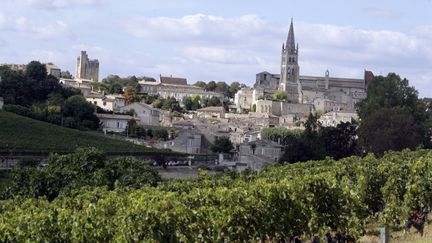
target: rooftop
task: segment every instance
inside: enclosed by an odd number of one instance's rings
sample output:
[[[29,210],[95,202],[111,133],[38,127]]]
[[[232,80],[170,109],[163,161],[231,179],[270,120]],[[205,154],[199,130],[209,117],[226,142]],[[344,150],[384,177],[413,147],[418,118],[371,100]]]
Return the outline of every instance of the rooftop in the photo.
[[[130,120],[135,119],[131,116],[127,115],[109,114],[96,114],[96,115],[99,119],[103,118],[101,119],[111,119],[126,120]]]
[[[166,84],[183,85],[187,85],[187,79],[183,78],[173,77],[168,77],[160,76],[160,81],[162,84]]]
[[[224,112],[224,107],[220,106],[210,106],[208,107],[203,108],[196,110],[199,112]]]

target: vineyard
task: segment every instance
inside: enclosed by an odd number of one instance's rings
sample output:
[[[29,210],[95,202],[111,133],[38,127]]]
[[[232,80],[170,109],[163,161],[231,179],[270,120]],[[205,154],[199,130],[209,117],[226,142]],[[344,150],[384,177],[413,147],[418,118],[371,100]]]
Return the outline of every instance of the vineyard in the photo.
[[[7,152],[11,153],[20,152],[43,152],[47,153],[56,152],[71,152],[80,147],[95,147],[107,152],[113,152],[117,153],[126,152],[157,152],[161,150],[148,148],[123,141],[108,138],[89,133],[71,129],[32,119],[7,112],[0,111],[0,124],[2,124],[0,131],[0,152]]]
[[[0,202],[0,242],[142,242],[154,241],[161,242],[207,242],[276,241],[294,236],[311,238],[315,236],[323,239],[325,232],[341,230],[356,238],[364,234],[366,226],[372,221],[381,225],[396,226],[403,226],[412,210],[429,212],[432,205],[432,152],[427,150],[407,151],[400,152],[389,152],[380,158],[370,155],[363,157],[351,157],[339,160],[328,159],[288,165],[268,167],[259,174],[251,173],[238,174],[232,173],[210,177],[203,172],[199,178],[194,180],[164,182],[155,187],[146,186],[139,189],[82,188],[59,196],[51,202],[44,198],[24,198],[20,197]]]

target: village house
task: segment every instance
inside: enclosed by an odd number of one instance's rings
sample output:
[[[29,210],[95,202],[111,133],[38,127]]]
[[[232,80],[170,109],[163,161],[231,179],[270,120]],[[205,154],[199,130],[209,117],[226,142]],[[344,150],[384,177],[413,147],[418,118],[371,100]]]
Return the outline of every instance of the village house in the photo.
[[[239,162],[242,163],[248,164],[248,167],[253,170],[261,170],[264,166],[269,164],[276,163],[279,161],[283,154],[283,146],[275,142],[268,140],[258,140],[251,142],[245,142],[239,145]]]
[[[206,98],[210,98],[214,96],[218,97],[221,101],[224,97],[224,95],[220,93],[207,91],[203,88],[187,84],[187,80],[185,78],[169,77],[160,76],[160,82],[144,81],[139,81],[140,89],[140,93],[144,94],[153,95],[157,95],[161,98],[165,98],[173,97],[177,100],[180,101],[180,105],[183,105],[181,101],[186,97],[189,97],[195,95],[199,96],[201,99]]]
[[[224,107],[220,106],[210,106],[208,107],[202,108],[197,110],[197,115],[199,118],[203,118],[207,119],[212,118],[224,118],[225,116],[225,112]]]
[[[125,106],[119,108],[119,111],[124,113],[127,112],[132,112],[134,113],[134,117],[140,125],[151,126],[160,126],[161,122],[161,114],[159,110],[149,105],[142,103],[135,102]]]
[[[105,134],[109,132],[117,133],[121,133],[126,131],[128,124],[129,121],[135,119],[131,116],[127,115],[107,114],[96,114],[96,115],[99,119],[100,120],[102,129]]]
[[[124,97],[120,95],[108,95],[94,94],[90,94],[85,96],[86,100],[90,103],[95,105],[105,110],[110,111],[119,111],[120,107],[124,107],[126,102]]]
[[[47,74],[50,75],[57,77],[55,78],[60,78],[61,76],[61,69],[57,66],[51,63],[47,63],[49,64],[45,64],[46,70],[47,70]]]
[[[68,88],[75,88],[80,90],[83,96],[86,96],[91,94],[92,92],[92,88],[91,83],[94,81],[82,79],[67,79],[61,78],[59,81],[59,82],[63,87]]]

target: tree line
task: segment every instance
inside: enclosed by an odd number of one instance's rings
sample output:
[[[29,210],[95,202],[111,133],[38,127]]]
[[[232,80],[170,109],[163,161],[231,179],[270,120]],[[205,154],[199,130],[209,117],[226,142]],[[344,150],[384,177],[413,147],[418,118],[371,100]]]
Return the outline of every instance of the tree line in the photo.
[[[19,71],[14,71],[5,66],[0,66],[0,75],[1,79],[0,86],[0,95],[3,96],[5,104],[4,110],[40,120],[72,128],[77,128],[85,130],[89,129],[93,130],[99,128],[99,120],[94,114],[94,107],[83,98],[79,90],[71,88],[65,88],[61,86],[58,79],[52,75],[48,75],[45,65],[37,61],[33,61],[28,64],[25,72]]]

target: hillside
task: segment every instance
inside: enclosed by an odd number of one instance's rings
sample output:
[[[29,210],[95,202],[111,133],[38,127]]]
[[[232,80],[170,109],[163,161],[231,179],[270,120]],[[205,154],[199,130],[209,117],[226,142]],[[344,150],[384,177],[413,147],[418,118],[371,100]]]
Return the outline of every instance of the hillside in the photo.
[[[160,150],[135,145],[131,143],[104,137],[89,133],[62,127],[28,118],[4,111],[0,111],[0,152],[12,151],[13,152],[68,152],[73,151],[79,147],[95,147],[107,152],[115,153],[126,152],[156,152]]]

